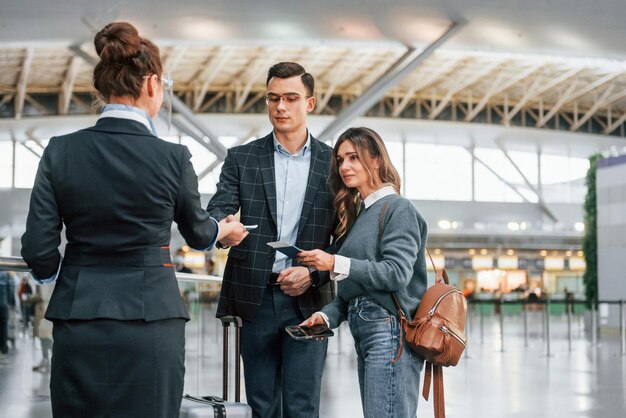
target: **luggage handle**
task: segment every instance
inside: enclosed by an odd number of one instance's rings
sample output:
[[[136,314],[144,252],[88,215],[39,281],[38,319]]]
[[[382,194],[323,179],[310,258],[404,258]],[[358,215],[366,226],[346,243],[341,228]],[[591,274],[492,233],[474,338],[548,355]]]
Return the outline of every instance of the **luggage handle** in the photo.
[[[223,329],[223,399],[228,401],[228,329],[231,323],[235,324],[236,331],[235,352],[235,373],[236,377],[235,388],[235,402],[240,402],[241,381],[240,374],[240,358],[241,342],[240,332],[242,325],[242,319],[237,316],[223,316],[219,318],[222,323]]]

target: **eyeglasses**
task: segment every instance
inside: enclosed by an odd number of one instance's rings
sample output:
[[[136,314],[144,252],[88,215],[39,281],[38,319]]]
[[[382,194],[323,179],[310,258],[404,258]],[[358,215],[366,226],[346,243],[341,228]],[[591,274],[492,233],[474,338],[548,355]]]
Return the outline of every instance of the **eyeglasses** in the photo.
[[[161,76],[161,80],[164,90],[168,90],[171,91],[173,90],[174,82],[172,79],[167,76]]]
[[[267,105],[278,105],[281,99],[288,105],[298,103],[302,97],[299,93],[286,93],[282,95],[272,94],[273,93],[264,96],[265,101]],[[304,96],[304,99],[307,99],[313,96]]]
[[[171,129],[172,107],[172,102],[174,93],[173,91],[174,81],[170,77],[169,73],[168,73],[161,76],[161,80],[163,88],[163,108],[165,113],[164,117],[168,127],[168,134]]]
[[[170,78],[169,77],[169,73],[168,75],[164,75],[160,78],[162,86],[163,86],[164,90],[173,91],[173,89],[174,81]],[[152,76],[147,75],[142,77],[144,78],[149,78]]]

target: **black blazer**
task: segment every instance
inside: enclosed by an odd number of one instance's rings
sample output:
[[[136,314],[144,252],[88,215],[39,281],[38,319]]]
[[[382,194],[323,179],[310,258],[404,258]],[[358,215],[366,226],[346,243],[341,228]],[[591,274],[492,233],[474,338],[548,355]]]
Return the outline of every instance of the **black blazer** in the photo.
[[[275,258],[275,252],[266,243],[277,240],[277,213],[273,134],[265,137],[229,150],[222,169],[217,189],[207,208],[213,217],[220,219],[241,209],[240,219],[243,224],[258,224],[258,228],[252,230],[240,245],[230,249],[216,315],[237,315],[249,320],[254,317],[262,298]],[[332,154],[332,148],[311,137],[311,161],[304,202],[300,218],[296,245],[304,250],[327,248],[337,221],[333,204],[333,195],[327,182]],[[306,318],[333,299],[327,272],[319,274],[322,285],[317,288],[310,288],[297,299],[301,313]]]
[[[178,287],[168,250],[172,221],[176,222],[181,233],[191,247],[205,249],[216,236],[217,230],[215,223],[201,206],[196,176],[190,161],[190,153],[186,147],[157,139],[140,122],[116,118],[101,118],[94,127],[51,139],[42,156],[32,192],[26,230],[22,238],[22,255],[37,278],[44,279],[56,274],[61,256],[58,249],[62,224],[66,226],[67,244],[61,270],[46,315],[47,319],[83,319],[106,318],[124,320],[155,320],[167,318],[188,318]]]

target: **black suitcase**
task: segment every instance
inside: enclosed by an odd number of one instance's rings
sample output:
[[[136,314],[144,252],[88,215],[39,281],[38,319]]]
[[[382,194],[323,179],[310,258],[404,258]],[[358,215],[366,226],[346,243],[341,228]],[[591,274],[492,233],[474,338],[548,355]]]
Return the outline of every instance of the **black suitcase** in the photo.
[[[212,396],[193,396],[185,394],[182,401],[179,418],[252,418],[252,411],[249,405],[240,402],[240,332],[242,324],[241,318],[232,316],[226,316],[221,318],[223,329],[223,398]],[[235,374],[236,378],[235,387],[235,402],[228,402],[228,335],[229,327],[232,322],[235,326],[236,337],[235,346]]]

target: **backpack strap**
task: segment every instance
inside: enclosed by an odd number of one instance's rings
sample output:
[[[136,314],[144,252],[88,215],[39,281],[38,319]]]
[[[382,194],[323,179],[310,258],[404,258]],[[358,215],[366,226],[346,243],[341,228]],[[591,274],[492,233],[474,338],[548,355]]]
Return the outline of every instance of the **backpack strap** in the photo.
[[[431,362],[425,362],[425,374],[422,394],[424,399],[428,401],[430,391],[431,381],[433,382],[433,398],[434,418],[445,418],[445,405],[443,379],[443,370],[442,366],[433,365]]]
[[[430,391],[431,379],[433,383],[433,394],[434,418],[445,418],[445,404],[443,380],[443,370],[442,366],[434,365],[429,362],[425,362],[425,372],[423,388],[423,398],[428,401]],[[405,315],[394,292],[391,295],[396,310],[400,324],[400,344],[397,355],[392,362],[396,362],[401,356],[403,349],[404,332],[405,322],[409,321]],[[429,250],[426,248],[427,253],[435,273],[435,282],[439,283],[442,281],[449,285],[449,279],[445,268],[437,270]],[[383,223],[384,214],[388,204],[386,202],[381,211],[379,222],[379,242],[382,241]]]
[[[392,361],[392,363],[397,361],[400,357],[403,351],[404,329],[404,324],[407,320],[405,315],[394,292],[392,292],[391,297],[397,311],[397,316],[400,323],[400,336],[399,340],[400,344],[396,356]],[[380,242],[382,241],[383,221],[384,215],[388,205],[388,202],[386,202],[383,207],[379,219],[379,232],[378,237]]]
[[[397,311],[397,316],[400,323],[401,334],[400,343],[396,356],[391,362],[395,362],[399,359],[403,351],[403,346],[405,323],[409,321],[404,313],[395,293],[396,292],[392,292],[391,295],[392,300]],[[440,282],[444,279],[446,284],[450,283],[445,269],[437,270],[435,267],[434,261],[427,247],[426,249],[427,253],[430,259],[433,269],[436,273],[436,282]],[[378,233],[379,242],[382,241],[383,223],[384,215],[388,205],[387,201],[383,207],[379,219],[379,235]]]

